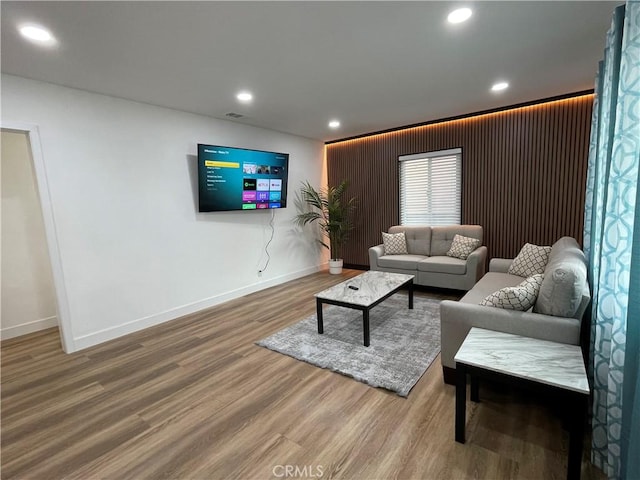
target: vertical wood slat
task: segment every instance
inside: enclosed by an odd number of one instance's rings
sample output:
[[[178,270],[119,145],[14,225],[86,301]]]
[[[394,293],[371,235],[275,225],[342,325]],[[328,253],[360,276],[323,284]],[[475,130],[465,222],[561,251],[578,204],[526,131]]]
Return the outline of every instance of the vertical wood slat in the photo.
[[[345,179],[349,182],[347,194],[359,198],[355,228],[342,253],[346,264],[368,266],[368,247],[381,243],[381,233],[399,222],[399,180],[398,157],[403,155],[462,147],[463,166],[462,197],[462,223],[484,226],[484,242],[489,250],[489,257],[513,258],[526,242],[549,246],[562,236],[571,236],[582,242],[583,214],[589,137],[593,95],[584,95],[576,97],[467,118],[421,126],[326,145],[328,185],[336,185]]]

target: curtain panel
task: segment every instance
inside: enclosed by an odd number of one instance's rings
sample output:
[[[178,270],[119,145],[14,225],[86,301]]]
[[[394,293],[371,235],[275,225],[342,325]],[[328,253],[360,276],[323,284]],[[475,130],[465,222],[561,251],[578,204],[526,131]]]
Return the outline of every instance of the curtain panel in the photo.
[[[592,448],[592,461],[611,478],[640,478],[639,462],[640,452],[640,389],[638,383],[638,368],[640,323],[640,205],[638,186],[640,158],[640,1],[630,1],[614,10],[611,28],[607,35],[604,58],[600,63],[596,81],[585,202],[584,247],[589,263],[589,280],[592,291],[591,338],[588,366],[593,389]]]

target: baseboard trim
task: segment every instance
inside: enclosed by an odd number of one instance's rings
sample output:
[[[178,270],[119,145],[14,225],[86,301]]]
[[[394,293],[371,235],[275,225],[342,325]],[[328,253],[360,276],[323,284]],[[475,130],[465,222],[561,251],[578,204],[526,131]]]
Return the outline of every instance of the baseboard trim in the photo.
[[[345,263],[343,266],[348,269],[362,270],[366,271],[370,269],[371,268],[367,265],[354,264],[346,263]]]
[[[321,265],[307,268],[264,281],[260,281],[250,285],[192,303],[128,322],[120,325],[81,336],[74,337],[75,352],[93,346],[169,321],[203,310],[228,301],[308,275],[319,271],[324,267]]]
[[[42,330],[58,326],[57,316],[53,316],[33,321],[22,324],[1,329],[0,332],[0,340],[5,340],[32,333]]]

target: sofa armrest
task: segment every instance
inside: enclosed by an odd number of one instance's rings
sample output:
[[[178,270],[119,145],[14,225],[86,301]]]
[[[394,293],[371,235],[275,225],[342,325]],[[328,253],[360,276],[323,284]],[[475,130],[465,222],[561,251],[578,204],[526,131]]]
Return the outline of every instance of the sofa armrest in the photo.
[[[486,272],[486,261],[488,250],[486,246],[480,246],[470,254],[467,258],[467,273],[475,272],[475,280],[476,282],[483,277]]]
[[[384,255],[384,244],[379,245],[375,246],[369,248],[369,256],[370,270],[379,270],[378,259]]]
[[[496,258],[490,259],[489,270],[491,272],[507,273],[510,266],[514,259]]]
[[[557,317],[530,312],[526,312],[503,309],[456,301],[445,300],[440,303],[441,333],[441,357],[442,365],[449,368],[455,368],[454,357],[471,328],[475,327],[557,342],[578,345],[580,340],[580,321],[573,318]]]

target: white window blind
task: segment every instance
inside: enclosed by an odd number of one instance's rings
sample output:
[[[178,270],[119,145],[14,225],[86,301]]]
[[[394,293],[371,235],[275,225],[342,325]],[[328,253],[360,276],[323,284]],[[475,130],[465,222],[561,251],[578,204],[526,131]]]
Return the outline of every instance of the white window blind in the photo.
[[[400,219],[402,225],[442,225],[461,224],[461,149],[425,153],[399,157],[400,167]]]

